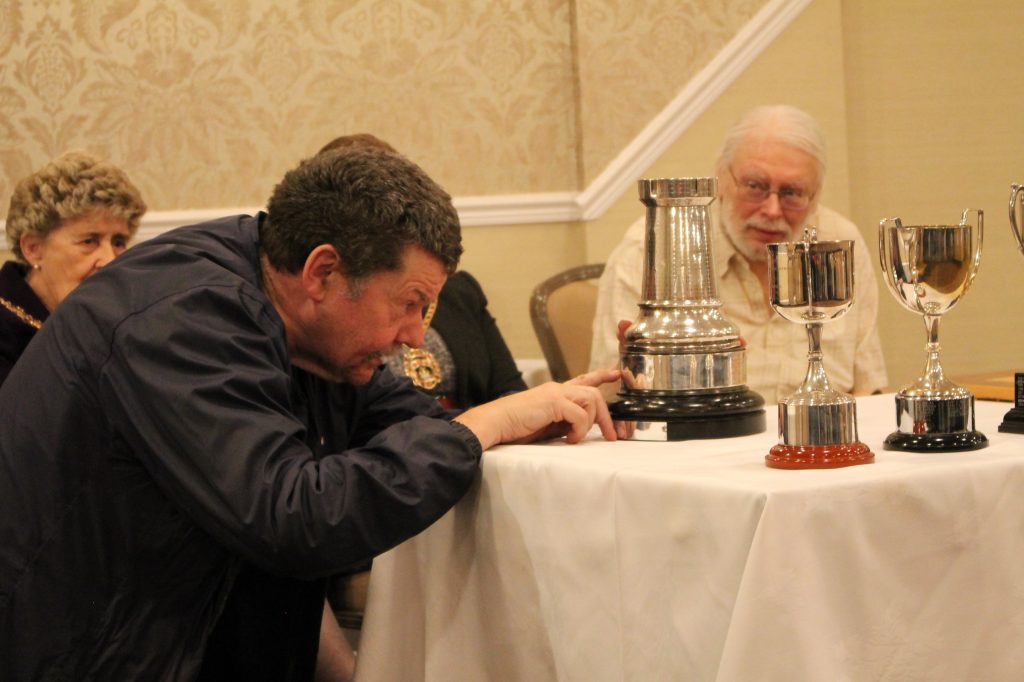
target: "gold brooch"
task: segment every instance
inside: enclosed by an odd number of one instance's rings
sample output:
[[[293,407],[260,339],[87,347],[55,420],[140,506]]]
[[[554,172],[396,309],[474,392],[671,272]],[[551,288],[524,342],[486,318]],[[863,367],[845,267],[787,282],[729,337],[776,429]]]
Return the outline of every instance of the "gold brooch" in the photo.
[[[416,386],[429,390],[434,388],[441,382],[441,372],[439,364],[433,354],[426,350],[409,348],[403,356],[403,368],[406,374]]]
[[[406,347],[403,357],[403,369],[405,373],[416,386],[428,390],[435,388],[440,384],[442,376],[441,368],[437,360],[431,352],[422,348],[414,348]],[[434,299],[430,304],[424,317],[423,324],[424,332],[428,328],[436,310],[438,300]]]

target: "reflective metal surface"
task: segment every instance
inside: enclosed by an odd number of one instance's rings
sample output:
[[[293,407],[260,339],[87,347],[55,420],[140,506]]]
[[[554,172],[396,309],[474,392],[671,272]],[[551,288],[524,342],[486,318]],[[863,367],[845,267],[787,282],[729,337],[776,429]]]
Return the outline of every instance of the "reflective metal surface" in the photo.
[[[640,199],[647,208],[644,269],[638,318],[626,332],[622,366],[630,371],[634,381],[624,389],[680,391],[743,386],[745,379],[744,351],[739,341],[739,329],[722,316],[714,275],[710,230],[712,222],[710,207],[715,198],[718,183],[715,177],[667,179],[644,179],[639,182]]]
[[[954,306],[966,292],[975,277],[980,261],[982,238],[983,213],[979,210],[977,228],[966,222],[968,211],[964,211],[963,223],[956,225],[905,226],[898,218],[883,220],[880,226],[880,256],[884,278],[894,296],[907,309],[923,315],[942,315]]]
[[[1024,184],[1012,184],[1009,205],[1009,217],[1011,229],[1021,251],[1024,252],[1024,233],[1022,230],[1021,224],[1017,217],[1017,205],[1018,197],[1024,195]]]
[[[854,264],[853,241],[847,240],[818,242],[813,228],[807,227],[804,233],[804,241],[769,244],[769,300],[774,310],[787,320],[806,325],[808,337],[808,367],[804,382],[794,393],[779,401],[779,436],[781,444],[791,446],[831,445],[857,442],[856,405],[852,397],[833,388],[830,384],[822,361],[821,340],[822,325],[845,314],[853,304],[854,290]]]
[[[902,433],[917,434],[946,433],[956,431],[973,430],[975,426],[974,419],[974,397],[964,388],[964,395],[940,400],[900,395],[896,395],[897,419],[897,427]]]
[[[661,354],[633,352],[623,355],[622,365],[625,372],[623,386],[632,389],[643,389],[649,387],[657,387],[661,390],[701,390],[744,385],[745,381],[745,355],[728,350],[717,352],[706,347],[696,347],[693,352],[686,352],[684,347],[673,347],[670,353]]]
[[[634,429],[630,439],[645,441],[668,441],[668,423],[665,421],[638,421],[634,423]]]
[[[785,319],[798,323],[821,322],[832,320],[846,313],[853,302],[854,285],[853,264],[853,242],[849,240],[819,242],[812,241],[772,244],[768,245],[771,264],[769,269],[770,299],[773,308]]]
[[[947,379],[940,362],[939,323],[941,317],[960,301],[975,278],[980,262],[983,239],[983,212],[977,209],[975,225],[967,221],[973,209],[965,209],[958,225],[907,226],[898,217],[881,220],[879,227],[879,253],[883,278],[895,299],[912,312],[922,315],[927,335],[925,368],[921,376],[896,394],[898,430],[886,440],[886,448],[912,450],[946,450],[973,449],[988,444],[984,435],[973,430],[973,396],[969,390]]]
[[[689,438],[712,438],[755,433],[765,430],[763,399],[745,386],[745,351],[740,341],[738,328],[723,317],[714,274],[711,234],[712,216],[710,208],[718,191],[715,177],[644,179],[638,183],[639,196],[646,209],[644,260],[638,318],[626,331],[619,361],[624,373],[618,399],[609,406],[615,421],[626,423],[637,440],[679,440]]]
[[[789,445],[825,445],[858,442],[855,401],[852,397],[840,394],[845,400],[832,400],[823,404],[806,395],[802,399],[791,396],[779,404],[779,426],[780,442]]]

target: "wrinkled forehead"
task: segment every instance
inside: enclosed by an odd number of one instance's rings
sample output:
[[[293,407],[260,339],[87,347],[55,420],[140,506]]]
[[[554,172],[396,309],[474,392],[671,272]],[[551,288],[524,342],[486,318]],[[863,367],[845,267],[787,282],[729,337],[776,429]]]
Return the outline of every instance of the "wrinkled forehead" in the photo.
[[[767,137],[750,137],[737,148],[733,159],[732,168],[737,174],[758,175],[773,182],[797,184],[817,190],[821,180],[821,169],[818,161],[814,155],[798,147],[775,138]]]

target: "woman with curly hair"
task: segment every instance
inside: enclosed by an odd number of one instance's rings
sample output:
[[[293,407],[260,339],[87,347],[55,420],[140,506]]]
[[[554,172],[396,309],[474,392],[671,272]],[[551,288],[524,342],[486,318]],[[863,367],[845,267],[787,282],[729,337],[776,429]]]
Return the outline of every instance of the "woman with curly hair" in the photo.
[[[6,221],[8,245],[17,260],[4,263],[0,271],[0,385],[5,380],[12,367],[42,324],[64,298],[87,277],[124,251],[137,230],[146,207],[138,190],[121,169],[79,151],[60,156],[18,183],[12,195]]]

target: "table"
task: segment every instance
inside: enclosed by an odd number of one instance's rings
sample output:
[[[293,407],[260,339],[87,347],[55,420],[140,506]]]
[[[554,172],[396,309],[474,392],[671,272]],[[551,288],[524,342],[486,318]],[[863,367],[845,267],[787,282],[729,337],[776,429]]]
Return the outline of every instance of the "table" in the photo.
[[[976,426],[990,438],[990,447],[975,452],[918,454],[882,450],[882,440],[896,426],[893,395],[858,398],[860,437],[876,454],[875,464],[828,470],[792,471],[765,468],[762,458],[776,441],[776,408],[769,408],[767,433],[729,439],[669,443],[603,442],[598,435],[574,447],[561,442],[495,448],[484,455],[481,480],[453,510],[426,531],[375,560],[359,650],[358,681],[648,680],[793,681],[808,680],[1024,680],[1024,437],[996,431],[1008,404],[978,401]]]
[[[1009,370],[969,375],[953,376],[951,380],[967,388],[978,398],[1013,402],[1015,395],[1015,371]]]

